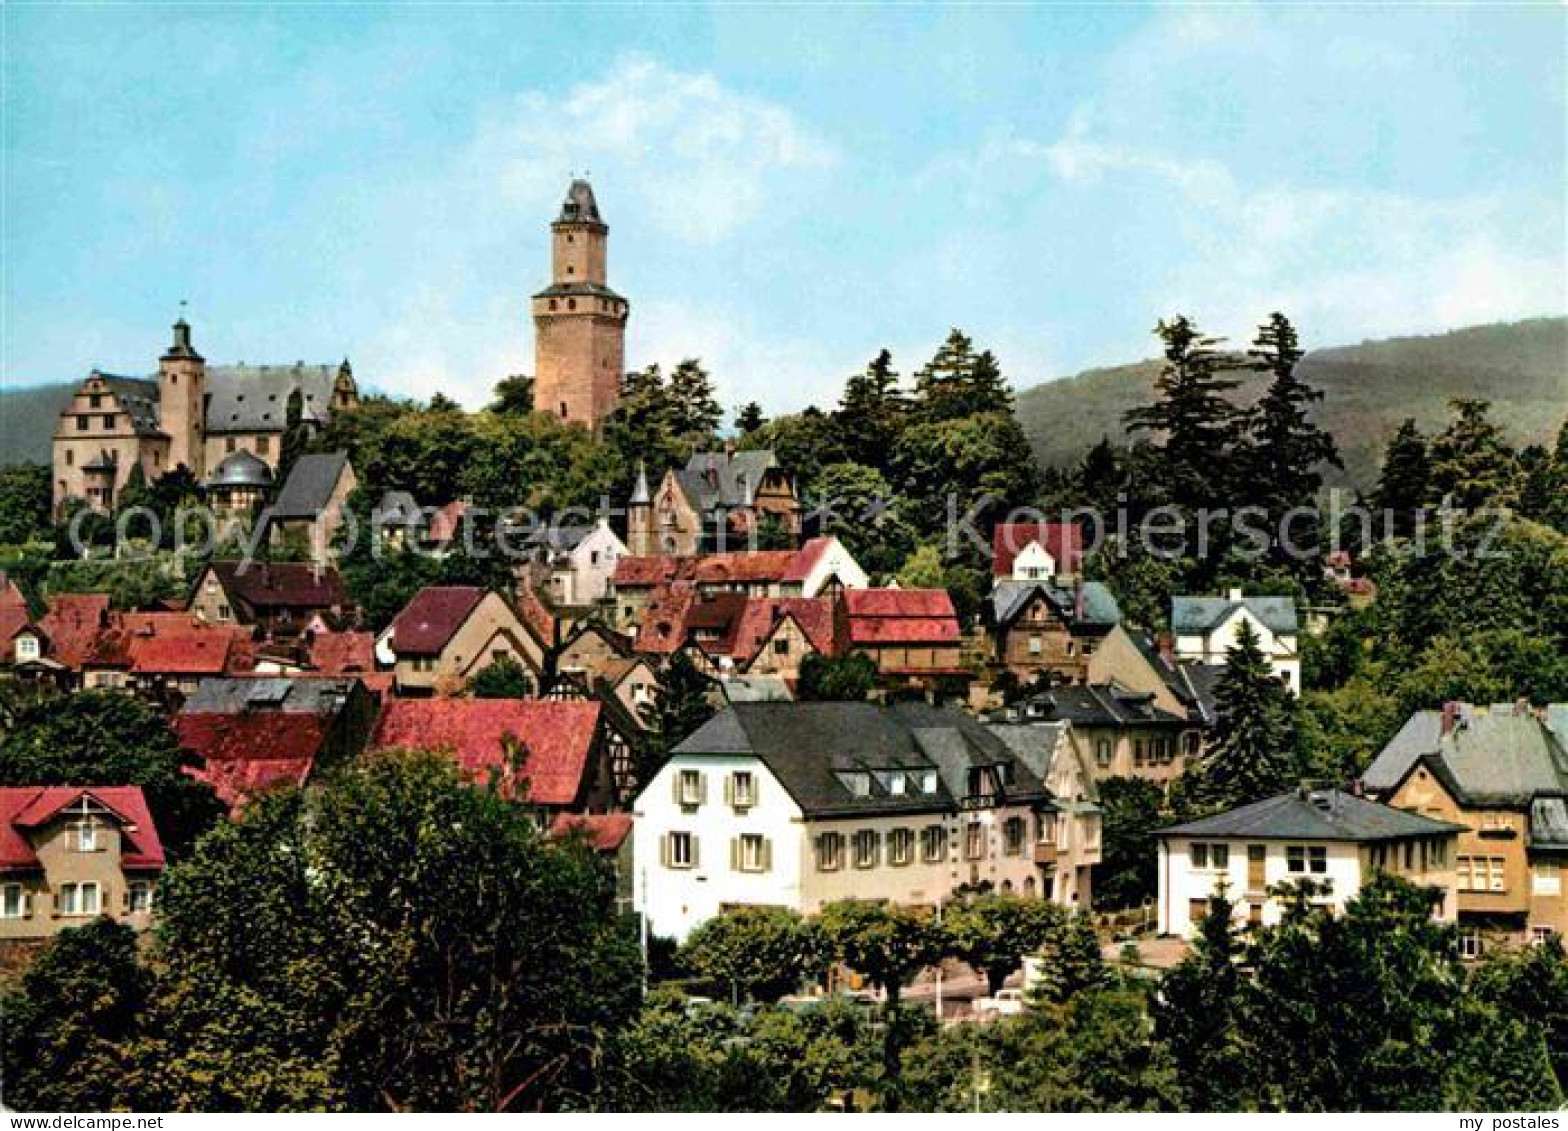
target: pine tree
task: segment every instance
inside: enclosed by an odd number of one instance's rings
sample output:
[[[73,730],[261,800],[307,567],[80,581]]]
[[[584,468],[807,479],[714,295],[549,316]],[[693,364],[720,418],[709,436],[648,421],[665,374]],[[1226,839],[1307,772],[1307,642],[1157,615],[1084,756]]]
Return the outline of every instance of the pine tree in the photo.
[[[705,445],[711,442],[723,418],[722,410],[715,396],[712,379],[697,359],[684,359],[671,374],[668,387],[676,434],[695,444]]]
[[[903,428],[909,406],[899,386],[899,375],[893,368],[891,354],[885,348],[867,365],[865,372],[849,377],[834,420],[850,460],[885,472],[888,466],[890,454]]]
[[[971,379],[977,360],[971,339],[955,327],[932,359],[915,376],[915,396],[911,414],[917,423],[936,423],[966,417],[977,411],[984,411],[973,407],[970,395]]]
[[[1429,500],[1436,505],[1447,497],[1455,508],[1468,510],[1491,506],[1511,506],[1517,499],[1517,465],[1514,453],[1497,425],[1489,419],[1490,402],[1469,398],[1454,398],[1449,402],[1455,416],[1446,428],[1434,438],[1431,447],[1431,478]]]
[[[1266,799],[1289,788],[1295,775],[1298,744],[1298,703],[1275,673],[1260,646],[1256,631],[1244,620],[1215,689],[1218,719],[1215,741],[1197,767],[1194,794],[1199,803],[1219,811]]]
[[[1245,954],[1234,918],[1234,906],[1223,886],[1212,895],[1190,954],[1162,980],[1155,1016],[1156,1038],[1172,1051],[1190,1111],[1228,1111],[1241,1107],[1248,1092],[1250,1058],[1244,1033],[1245,988],[1240,967]]]
[[[1275,520],[1289,508],[1312,505],[1323,480],[1317,468],[1323,463],[1343,467],[1332,435],[1309,420],[1308,406],[1324,397],[1322,392],[1308,386],[1296,376],[1296,366],[1303,355],[1294,327],[1283,314],[1275,312],[1260,328],[1248,353],[1253,368],[1271,375],[1269,388],[1247,417],[1251,438],[1251,464],[1248,488]]]
[[[1372,496],[1377,510],[1387,513],[1388,533],[1401,536],[1408,535],[1414,527],[1416,515],[1424,508],[1429,493],[1431,474],[1427,444],[1413,419],[1406,418],[1386,448],[1380,478]]]
[[[1552,502],[1548,505],[1544,518],[1546,522],[1564,533],[1568,533],[1568,419],[1559,430],[1552,458],[1551,490]]]
[[[749,402],[740,409],[735,418],[735,427],[738,432],[743,435],[757,431],[765,425],[767,421],[759,405],[755,402]]]
[[[628,488],[632,471],[641,461],[646,465],[651,476],[658,477],[666,469],[682,462],[689,449],[681,439],[674,402],[669,388],[658,365],[653,364],[642,370],[628,372],[622,380],[620,402],[605,424],[606,441],[615,450],[626,473]]]
[[[1039,949],[1039,976],[1030,988],[1029,995],[1032,1003],[1038,1005],[1063,1005],[1082,993],[1104,986],[1109,978],[1093,923],[1087,912],[1080,911],[1052,922]]]
[[[1123,417],[1130,432],[1156,432],[1164,441],[1157,450],[1161,458],[1163,479],[1170,502],[1192,509],[1213,505],[1224,499],[1232,476],[1229,465],[1241,433],[1238,410],[1225,396],[1238,382],[1225,376],[1228,364],[1216,348],[1222,339],[1206,336],[1187,317],[1179,315],[1168,322],[1162,320],[1155,329],[1164,344],[1165,363],[1155,384],[1157,399],[1151,404],[1130,410]]]

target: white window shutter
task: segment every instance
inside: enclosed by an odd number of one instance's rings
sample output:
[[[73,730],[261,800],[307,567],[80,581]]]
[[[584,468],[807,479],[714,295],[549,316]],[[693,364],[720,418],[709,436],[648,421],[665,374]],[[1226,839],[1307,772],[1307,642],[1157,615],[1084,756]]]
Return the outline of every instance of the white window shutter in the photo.
[[[700,866],[699,838],[694,832],[690,837],[690,866],[695,869]]]
[[[674,769],[671,775],[672,799],[675,803],[680,804],[683,800],[681,793],[682,772],[678,769]]]
[[[768,872],[772,870],[772,843],[771,838],[764,838],[762,842],[761,863],[761,871]]]
[[[726,805],[733,806],[735,801],[735,776],[733,773],[725,774],[724,783],[724,800]]]
[[[730,838],[730,867],[732,871],[739,871],[741,862],[741,844],[739,836]]]
[[[699,783],[699,788],[698,792],[699,804],[706,804],[707,800],[707,781],[708,775],[704,773],[699,773],[698,777]]]
[[[660,835],[659,842],[660,860],[661,866],[668,868],[671,864],[672,859],[671,836],[668,832]]]

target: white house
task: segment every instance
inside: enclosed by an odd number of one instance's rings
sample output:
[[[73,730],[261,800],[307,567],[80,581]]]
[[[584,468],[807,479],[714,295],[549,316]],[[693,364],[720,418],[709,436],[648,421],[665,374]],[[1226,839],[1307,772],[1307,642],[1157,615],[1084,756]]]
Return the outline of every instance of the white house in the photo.
[[[830,901],[852,898],[935,905],[964,885],[1032,896],[1051,895],[1059,819],[1077,819],[1077,800],[1068,816],[1041,779],[1007,744],[965,713],[918,704],[736,702],[690,736],[640,792],[635,804],[635,903],[657,934],[683,939],[701,922],[734,905],[773,905],[810,913]]]
[[[568,525],[546,524],[534,529],[522,543],[529,557],[526,569],[534,583],[545,585],[552,603],[558,606],[577,606],[590,604],[604,597],[617,561],[629,552],[627,546],[613,531],[605,518],[591,525]]]
[[[1240,589],[1231,589],[1224,598],[1175,596],[1172,601],[1171,625],[1174,636],[1174,655],[1177,660],[1193,660],[1212,665],[1224,665],[1244,623],[1249,624],[1259,640],[1259,646],[1277,674],[1286,679],[1293,693],[1300,693],[1299,627],[1294,598],[1282,596],[1262,596],[1244,597]]]
[[[869,577],[843,544],[835,536],[827,535],[808,540],[795,555],[785,575],[781,593],[794,593],[806,597],[830,595],[844,589],[864,589],[870,586]]]
[[[1195,934],[1217,891],[1224,890],[1238,923],[1267,926],[1278,922],[1284,907],[1268,890],[1291,879],[1327,882],[1330,890],[1317,901],[1340,911],[1377,869],[1402,876],[1417,884],[1441,888],[1444,894],[1436,917],[1451,921],[1456,913],[1455,843],[1463,827],[1392,808],[1337,790],[1297,790],[1197,821],[1162,830],[1158,835],[1159,930],[1163,934],[1189,936]]]

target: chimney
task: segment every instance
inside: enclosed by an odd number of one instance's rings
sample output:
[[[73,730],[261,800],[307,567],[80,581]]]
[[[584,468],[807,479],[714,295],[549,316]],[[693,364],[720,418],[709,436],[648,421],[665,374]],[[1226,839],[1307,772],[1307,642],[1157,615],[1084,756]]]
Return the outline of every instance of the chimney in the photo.
[[[1085,614],[1085,592],[1083,583],[1081,579],[1075,581],[1074,594],[1074,614],[1077,621],[1083,621]]]
[[[1227,595],[1229,601],[1238,602],[1243,599],[1243,590],[1237,586],[1229,589]]]
[[[1156,648],[1162,659],[1169,663],[1174,663],[1174,636],[1168,632],[1159,632],[1156,637]]]
[[[1448,701],[1443,704],[1440,736],[1446,736],[1453,732],[1462,705],[1454,701]]]
[[[726,438],[723,445],[723,449],[726,459],[732,459],[737,449],[735,440],[732,438]]]

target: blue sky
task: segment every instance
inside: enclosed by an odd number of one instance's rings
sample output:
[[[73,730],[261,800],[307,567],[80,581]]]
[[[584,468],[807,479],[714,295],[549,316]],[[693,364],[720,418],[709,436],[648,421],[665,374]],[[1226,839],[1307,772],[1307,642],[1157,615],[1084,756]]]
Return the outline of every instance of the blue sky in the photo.
[[[885,344],[907,374],[958,324],[996,351],[1016,386],[1151,354],[1150,326],[1177,309],[1233,336],[1280,307],[1315,345],[1565,311],[1564,10],[1560,7],[955,7],[346,5],[4,5],[4,321],[0,377],[8,386],[153,367],[180,299],[188,299],[198,344],[212,362],[352,359],[363,383],[425,398],[439,389],[477,406],[498,377],[533,369],[527,297],[546,282],[547,229],[571,172],[589,170],[611,229],[611,283],[632,300],[628,364],[703,356],[729,405],[753,398],[774,411],[833,401],[844,377]]]

